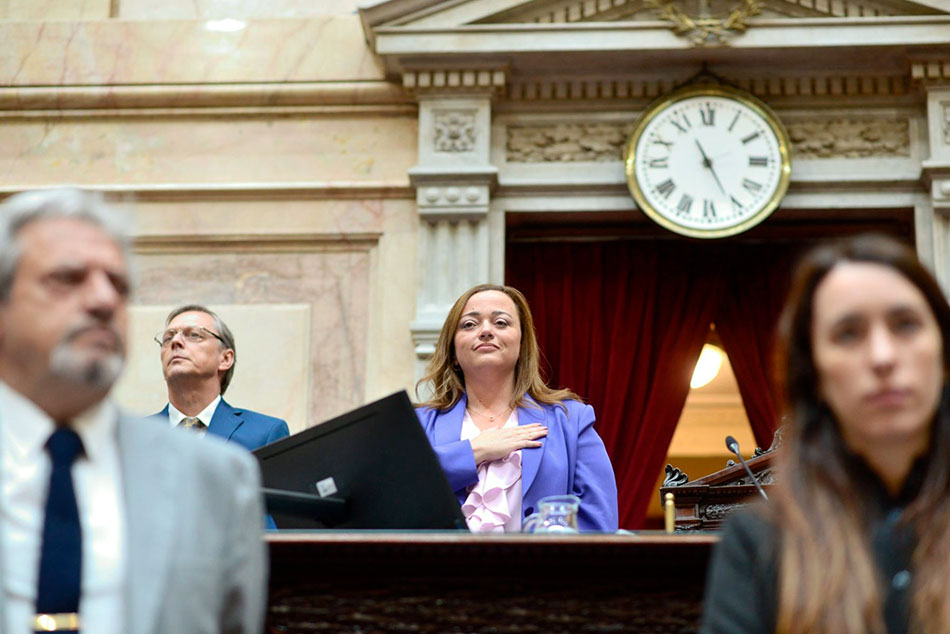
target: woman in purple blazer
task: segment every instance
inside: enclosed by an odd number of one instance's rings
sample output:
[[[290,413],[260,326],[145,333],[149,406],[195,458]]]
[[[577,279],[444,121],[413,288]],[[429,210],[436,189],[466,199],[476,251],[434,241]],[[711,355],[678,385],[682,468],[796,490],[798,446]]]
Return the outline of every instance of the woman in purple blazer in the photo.
[[[471,530],[478,532],[515,532],[521,529],[522,520],[536,510],[538,500],[546,496],[572,494],[581,498],[578,520],[581,531],[616,531],[618,527],[617,491],[614,474],[603,443],[594,429],[594,411],[569,390],[548,388],[539,374],[539,351],[530,309],[522,293],[510,286],[480,285],[466,291],[450,309],[425,377],[418,384],[431,384],[432,396],[416,410],[423,428],[462,507]]]

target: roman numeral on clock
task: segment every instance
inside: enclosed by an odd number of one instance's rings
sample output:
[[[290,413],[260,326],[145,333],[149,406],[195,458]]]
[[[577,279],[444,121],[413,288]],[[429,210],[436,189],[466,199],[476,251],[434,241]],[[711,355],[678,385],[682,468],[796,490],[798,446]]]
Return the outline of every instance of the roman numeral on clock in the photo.
[[[749,156],[749,165],[756,167],[768,167],[768,157],[762,156]]]
[[[675,185],[671,179],[667,179],[659,183],[656,187],[656,191],[661,195],[668,199],[672,193],[675,188]]]
[[[744,178],[742,182],[742,187],[751,193],[754,194],[761,190],[763,186],[759,183],[748,178]]]
[[[731,132],[736,124],[740,115],[741,114],[737,112],[735,116],[729,126],[728,126],[727,130]]]
[[[661,158],[654,158],[649,160],[649,167],[654,168],[668,168],[668,157],[663,157]]]
[[[714,126],[715,116],[715,109],[711,105],[707,104],[700,110],[701,119],[703,124],[707,126]]]
[[[743,138],[742,141],[743,144],[747,144],[754,140],[760,136],[759,132],[755,132]]]
[[[703,208],[703,218],[716,218],[716,213],[713,201],[708,199],[704,199]]]
[[[688,214],[691,207],[693,201],[693,197],[688,194],[684,193],[681,198],[677,206],[678,212],[682,215]]]
[[[674,117],[670,119],[670,123],[675,127],[682,133],[686,133],[689,128],[691,128],[691,124],[687,117],[683,114],[678,117]]]

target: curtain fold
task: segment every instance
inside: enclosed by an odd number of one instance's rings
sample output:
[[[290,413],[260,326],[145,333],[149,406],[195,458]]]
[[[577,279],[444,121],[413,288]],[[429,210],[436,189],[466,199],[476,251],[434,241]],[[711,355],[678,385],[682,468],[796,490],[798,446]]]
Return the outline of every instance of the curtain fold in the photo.
[[[610,454],[618,484],[621,526],[631,528],[641,526],[669,445],[689,390],[689,380],[724,289],[724,278],[715,266],[710,266],[703,251],[688,243],[540,243],[513,244],[508,251],[508,283],[524,292],[534,312],[541,350],[546,355],[547,379],[551,385],[569,387],[591,402],[599,419],[596,426]]]
[[[796,248],[771,245],[755,245],[733,250],[729,256],[730,262],[726,279],[726,289],[714,320],[720,340],[732,366],[743,402],[757,445],[765,450],[770,446],[779,420],[779,397],[774,380],[774,353],[778,320],[789,288],[791,271],[797,252]]]

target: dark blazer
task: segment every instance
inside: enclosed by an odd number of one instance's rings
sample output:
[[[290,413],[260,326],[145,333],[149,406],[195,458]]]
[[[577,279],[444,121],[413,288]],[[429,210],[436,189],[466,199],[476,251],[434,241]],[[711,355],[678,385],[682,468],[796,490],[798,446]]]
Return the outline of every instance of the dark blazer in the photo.
[[[536,510],[539,498],[554,495],[575,494],[581,498],[578,520],[580,531],[616,531],[618,527],[618,499],[614,473],[602,440],[594,429],[594,412],[591,406],[572,400],[564,401],[565,407],[535,404],[518,408],[518,425],[540,423],[549,429],[548,435],[540,439],[542,447],[522,450],[522,511],[526,517]],[[464,395],[451,410],[443,411],[427,408],[416,408],[417,416],[461,505],[467,496],[467,488],[477,482],[478,476],[470,441],[459,439],[467,400]]]
[[[701,634],[772,634],[776,630],[778,611],[781,528],[765,519],[758,504],[734,514],[724,528],[722,539],[714,551],[707,576],[703,621],[700,630]],[[899,493],[893,496],[870,467],[858,455],[846,454],[844,465],[851,478],[853,495],[862,504],[864,525],[874,563],[880,576],[883,605],[882,618],[889,634],[906,634],[910,629],[913,585],[909,582],[915,573],[914,551],[917,541],[912,527],[902,523],[903,512],[919,495],[930,456],[921,457],[916,461]]]
[[[284,420],[269,416],[249,410],[233,408],[222,398],[217,407],[207,430],[207,434],[220,437],[229,442],[241,445],[250,451],[275,441],[289,436],[289,429],[287,424]],[[163,417],[167,421],[169,408],[167,404],[164,409],[152,416]]]

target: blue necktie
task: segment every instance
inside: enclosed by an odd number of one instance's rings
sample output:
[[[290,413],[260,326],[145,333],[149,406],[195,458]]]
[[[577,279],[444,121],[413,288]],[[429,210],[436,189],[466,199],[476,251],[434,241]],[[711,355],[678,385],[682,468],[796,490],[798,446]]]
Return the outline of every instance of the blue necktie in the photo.
[[[59,426],[51,435],[46,444],[52,463],[49,491],[46,507],[40,563],[36,610],[37,614],[63,615],[78,614],[79,610],[82,552],[81,528],[71,471],[71,467],[77,456],[83,453],[82,441],[74,430]]]

